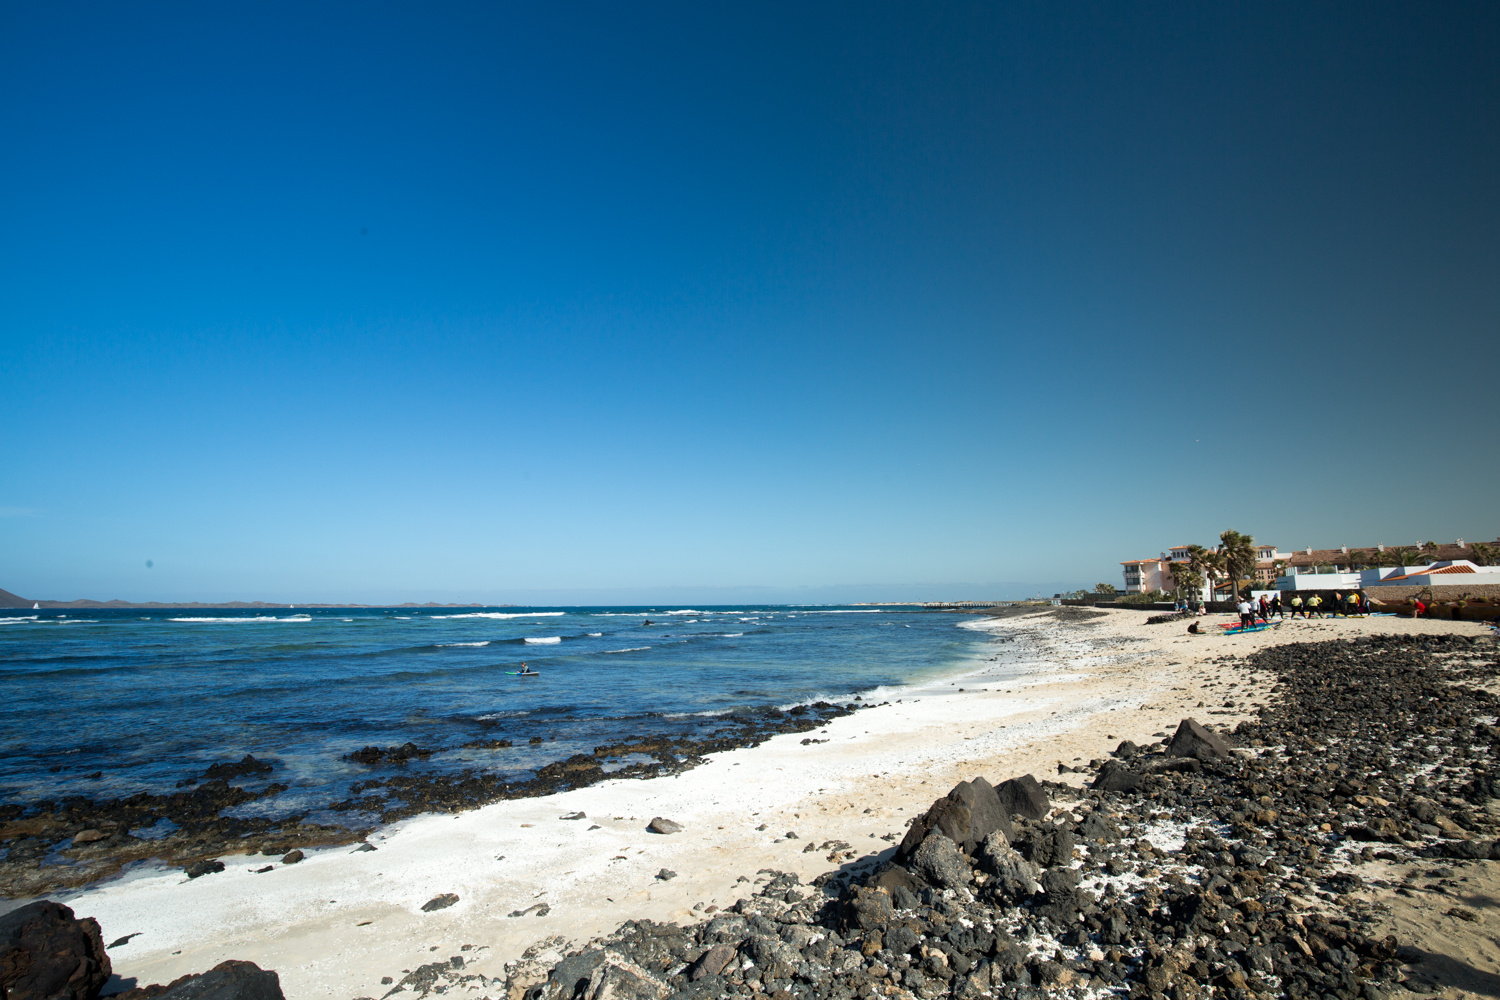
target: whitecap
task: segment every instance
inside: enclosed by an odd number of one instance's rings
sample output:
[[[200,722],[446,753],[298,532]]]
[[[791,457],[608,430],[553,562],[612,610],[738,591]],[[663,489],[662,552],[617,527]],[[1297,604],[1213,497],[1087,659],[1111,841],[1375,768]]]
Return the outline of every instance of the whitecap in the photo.
[[[588,633],[587,635],[591,637],[601,637],[603,633]]]
[[[740,637],[744,635],[744,633],[730,633],[726,634],[722,634],[721,637]]]
[[[312,620],[310,616],[302,615],[283,618],[267,616],[243,617],[185,617],[171,618],[166,620],[177,622],[217,623],[252,623],[275,622],[306,622]]]
[[[476,618],[499,619],[510,619],[526,617],[530,618],[541,617],[561,616],[567,613],[559,610],[558,612],[503,613],[491,612],[470,613],[447,615],[430,615],[434,619],[459,619]]]
[[[556,644],[561,642],[561,637],[527,637],[523,640],[525,644]]]
[[[470,642],[450,643],[436,644],[442,647],[481,647],[489,645],[491,641],[481,641],[477,642]]]
[[[607,653],[621,653],[635,651],[642,651],[651,649],[652,647],[649,646],[645,647],[632,647],[623,649],[603,651]]]

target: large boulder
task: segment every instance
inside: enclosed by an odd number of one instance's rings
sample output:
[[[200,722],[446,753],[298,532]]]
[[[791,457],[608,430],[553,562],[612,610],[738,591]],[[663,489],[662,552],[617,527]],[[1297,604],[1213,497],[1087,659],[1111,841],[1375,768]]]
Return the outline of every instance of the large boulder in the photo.
[[[1007,900],[1030,895],[1038,890],[1035,868],[998,833],[993,833],[982,843],[979,855],[980,866],[993,878],[993,890]]]
[[[894,906],[899,909],[916,909],[920,904],[920,895],[923,890],[929,887],[927,883],[900,865],[887,864],[865,880],[865,885],[870,888],[884,889],[889,895]]]
[[[1104,762],[1099,773],[1091,785],[1093,789],[1110,792],[1127,792],[1136,790],[1141,784],[1141,776],[1118,760],[1111,759]]]
[[[105,950],[100,927],[93,918],[76,919],[71,908],[43,899],[0,915],[0,995],[12,1000],[94,1000],[111,974],[111,964]]]
[[[562,959],[552,971],[548,980],[538,994],[546,1000],[573,1000],[580,986],[587,983],[595,971],[605,960],[605,954],[595,948]]]
[[[1184,718],[1180,723],[1166,752],[1170,757],[1189,757],[1204,761],[1232,757],[1233,750],[1219,737],[1191,718]]]
[[[1026,856],[1031,863],[1038,868],[1048,868],[1060,865],[1070,865],[1076,843],[1075,836],[1071,829],[1052,825],[1044,825],[1033,833],[1026,845]]]
[[[111,1000],[285,1000],[275,970],[262,970],[252,962],[236,960],[226,960],[205,973],[183,976],[167,985],[154,985],[132,989]]]
[[[947,796],[934,802],[930,808],[913,822],[897,851],[897,859],[907,858],[921,846],[931,831],[940,832],[966,853],[972,854],[990,833],[999,830],[1010,840],[1013,836],[1009,816],[992,786],[981,776],[968,782],[960,782]]]
[[[973,879],[969,865],[952,840],[935,829],[912,854],[909,861],[912,872],[929,883],[945,888],[957,888],[967,884]]]
[[[848,924],[851,928],[864,931],[879,930],[889,924],[894,917],[894,908],[891,896],[881,888],[858,887],[854,889],[854,893],[848,904]]]
[[[1006,780],[994,788],[1006,816],[1020,815],[1028,819],[1039,821],[1045,818],[1051,808],[1048,797],[1035,777],[1029,774]]]

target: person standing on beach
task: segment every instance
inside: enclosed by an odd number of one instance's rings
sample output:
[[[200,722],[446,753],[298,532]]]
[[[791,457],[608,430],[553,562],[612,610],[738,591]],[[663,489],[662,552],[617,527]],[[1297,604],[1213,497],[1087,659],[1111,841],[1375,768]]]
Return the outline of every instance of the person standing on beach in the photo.
[[[1311,618],[1315,615],[1320,618],[1322,617],[1321,607],[1322,601],[1321,597],[1317,593],[1313,593],[1308,599],[1306,603],[1306,617]]]
[[[1272,598],[1270,604],[1270,612],[1283,620],[1285,618],[1280,595],[1278,591]]]
[[[1294,619],[1303,614],[1303,601],[1300,595],[1294,595],[1291,601],[1292,611],[1292,616]]]
[[[1271,611],[1270,604],[1263,594],[1259,599],[1259,617],[1269,623]]]
[[[1254,621],[1253,606],[1248,600],[1242,598],[1238,606],[1242,628],[1247,628],[1252,626]]]

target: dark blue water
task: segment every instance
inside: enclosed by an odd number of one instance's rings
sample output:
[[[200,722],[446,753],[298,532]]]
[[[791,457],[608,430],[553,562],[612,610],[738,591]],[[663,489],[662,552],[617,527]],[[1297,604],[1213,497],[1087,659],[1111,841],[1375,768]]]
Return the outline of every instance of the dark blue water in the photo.
[[[429,772],[473,768],[522,777],[543,764],[638,734],[701,735],[724,724],[720,715],[823,699],[841,702],[965,669],[976,660],[985,635],[957,627],[955,616],[899,610],[776,606],[690,609],[602,608],[411,610],[160,611],[0,611],[0,801],[26,803],[72,795],[103,798],[166,791],[211,765],[251,753],[276,765],[268,779],[292,785],[289,792],[246,808],[281,814],[325,805],[371,771],[340,757],[365,745],[394,746],[408,742],[445,751],[418,765]],[[500,751],[455,749],[467,741],[508,738],[516,746]],[[513,677],[523,660],[541,677]]]

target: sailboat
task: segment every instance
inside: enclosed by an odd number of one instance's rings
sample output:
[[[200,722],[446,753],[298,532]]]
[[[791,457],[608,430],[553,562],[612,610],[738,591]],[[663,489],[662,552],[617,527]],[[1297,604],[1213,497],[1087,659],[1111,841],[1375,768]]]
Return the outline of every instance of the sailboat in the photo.
[[[39,610],[39,603],[34,603],[33,610]]]

